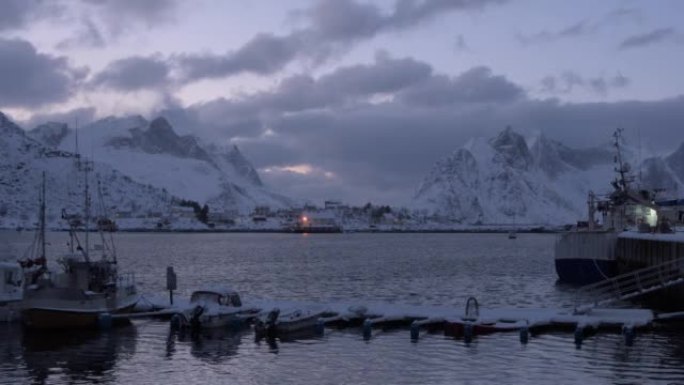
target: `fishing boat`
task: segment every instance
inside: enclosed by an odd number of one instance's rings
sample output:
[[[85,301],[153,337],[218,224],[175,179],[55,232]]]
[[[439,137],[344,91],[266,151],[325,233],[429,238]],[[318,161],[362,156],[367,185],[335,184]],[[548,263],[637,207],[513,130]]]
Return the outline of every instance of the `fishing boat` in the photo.
[[[127,312],[134,307],[139,298],[135,284],[135,276],[131,273],[119,276],[116,252],[111,234],[107,237],[100,231],[101,243],[91,249],[89,237],[90,201],[87,176],[91,166],[85,163],[85,189],[84,244],[81,244],[74,221],[70,221],[69,240],[69,252],[55,259],[61,268],[56,271],[45,268],[38,274],[34,274],[26,284],[22,309],[22,321],[28,328],[43,329],[75,329],[95,327],[107,315],[119,312]],[[39,240],[41,259],[46,261],[45,222],[45,175],[41,189]]]
[[[172,326],[177,329],[186,328],[198,329],[201,328],[220,328],[243,325],[245,321],[255,317],[258,313],[259,309],[253,307],[243,306],[239,294],[235,291],[225,287],[211,287],[194,291],[191,296],[189,308],[174,315],[171,320]]]

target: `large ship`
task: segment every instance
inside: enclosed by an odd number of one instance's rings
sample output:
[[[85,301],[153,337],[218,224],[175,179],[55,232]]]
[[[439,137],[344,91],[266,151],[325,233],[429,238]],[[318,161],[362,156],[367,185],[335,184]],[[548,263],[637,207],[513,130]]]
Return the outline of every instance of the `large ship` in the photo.
[[[673,232],[671,225],[676,219],[676,211],[670,206],[662,206],[657,203],[653,191],[633,189],[629,164],[624,161],[621,151],[621,130],[617,130],[614,135],[615,157],[617,177],[612,183],[613,192],[604,199],[599,199],[593,192],[589,192],[587,220],[579,222],[572,230],[561,234],[555,245],[555,266],[559,279],[564,282],[575,284],[588,284],[607,279],[620,273],[629,272],[635,268],[653,266],[657,261],[649,256],[656,254],[669,257],[684,256],[684,236]],[[666,247],[659,244],[644,243],[644,234],[655,241],[657,234],[669,234],[665,237],[674,251],[662,249],[660,253],[657,248]],[[597,212],[602,216],[600,222],[596,218]],[[642,262],[634,264],[634,260]]]

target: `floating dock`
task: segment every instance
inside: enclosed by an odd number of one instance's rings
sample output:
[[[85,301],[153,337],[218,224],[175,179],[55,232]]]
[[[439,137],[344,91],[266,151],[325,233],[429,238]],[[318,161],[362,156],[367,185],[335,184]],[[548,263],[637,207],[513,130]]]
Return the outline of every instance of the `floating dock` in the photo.
[[[337,302],[325,303],[301,301],[275,300],[257,300],[247,301],[250,307],[258,308],[264,315],[276,307],[284,311],[293,309],[317,311],[322,313],[319,323],[325,326],[326,330],[349,327],[360,328],[360,333],[366,341],[377,335],[377,330],[408,329],[411,341],[418,341],[423,334],[442,332],[447,336],[462,339],[467,343],[479,335],[506,332],[519,333],[521,344],[527,344],[531,336],[550,331],[565,331],[573,334],[575,344],[579,347],[585,338],[601,331],[623,333],[627,345],[633,343],[637,330],[650,327],[658,318],[652,310],[644,309],[596,308],[581,314],[570,308],[481,308],[472,296],[467,302],[465,309],[452,307],[393,304],[370,302]],[[140,318],[145,317],[169,317],[173,314],[182,310],[184,303],[178,303],[175,307],[137,313],[118,315],[114,317]],[[148,306],[163,307],[163,301],[148,301]],[[680,319],[684,316],[679,313],[668,314],[669,319]]]

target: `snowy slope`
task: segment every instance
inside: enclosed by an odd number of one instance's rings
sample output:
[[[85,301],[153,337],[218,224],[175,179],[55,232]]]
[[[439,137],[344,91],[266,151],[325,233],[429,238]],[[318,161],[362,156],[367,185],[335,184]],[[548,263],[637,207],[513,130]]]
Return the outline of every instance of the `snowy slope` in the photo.
[[[606,193],[611,190],[610,181],[614,179],[612,150],[608,145],[585,149],[572,149],[542,135],[528,140],[508,127],[496,137],[488,140],[480,138],[471,140],[462,148],[437,162],[418,189],[413,202],[415,208],[465,224],[483,223],[488,224],[524,223],[553,224],[572,223],[586,216],[586,201],[588,192]],[[667,157],[647,159],[642,166],[644,187],[680,188],[684,175],[684,145],[678,151]],[[626,150],[627,159],[635,151]]]
[[[70,152],[54,150],[31,138],[20,128],[0,113],[0,228],[33,227],[37,217],[39,190],[41,185],[42,173],[46,172],[47,190],[47,217],[50,227],[64,228],[66,223],[60,218],[63,209],[70,213],[82,213],[84,198],[84,173],[78,171],[76,158]],[[144,216],[151,212],[168,212],[173,200],[173,196],[158,188],[134,182],[128,177],[105,164],[96,162],[89,181],[93,194],[93,214],[102,213],[101,206],[110,214],[119,211],[129,212],[134,216]],[[97,192],[97,180],[101,182],[104,206],[101,205]]]
[[[287,207],[292,204],[289,199],[269,191],[262,183],[255,169],[236,147],[226,148],[214,145],[205,145],[193,136],[178,136],[165,118],[158,118],[150,122],[139,116],[132,116],[123,118],[105,118],[76,131],[69,131],[58,144],[59,150],[74,151],[78,135],[78,144],[82,153],[92,154],[97,161],[105,163],[127,175],[137,182],[161,188],[176,196],[208,204],[212,211],[236,211],[248,214],[256,205],[266,205],[276,208]],[[40,126],[31,132],[33,137],[42,138],[50,136]]]

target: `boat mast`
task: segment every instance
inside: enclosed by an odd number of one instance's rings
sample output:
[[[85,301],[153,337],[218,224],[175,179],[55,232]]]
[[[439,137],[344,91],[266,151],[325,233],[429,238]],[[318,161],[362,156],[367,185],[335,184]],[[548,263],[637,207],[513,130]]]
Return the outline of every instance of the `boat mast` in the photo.
[[[42,174],[42,183],[40,195],[40,231],[41,253],[41,258],[45,258],[46,254],[46,239],[45,235],[46,231],[46,176],[44,171]]]

